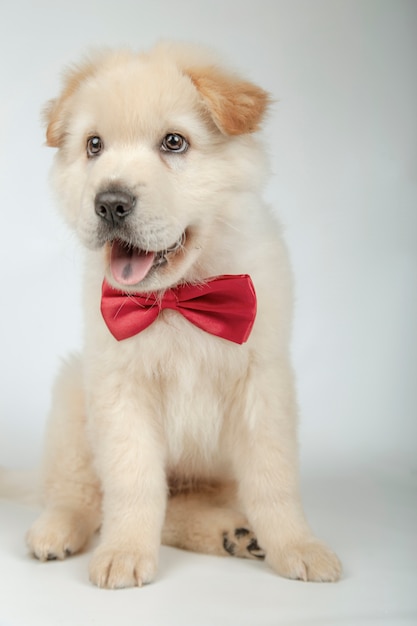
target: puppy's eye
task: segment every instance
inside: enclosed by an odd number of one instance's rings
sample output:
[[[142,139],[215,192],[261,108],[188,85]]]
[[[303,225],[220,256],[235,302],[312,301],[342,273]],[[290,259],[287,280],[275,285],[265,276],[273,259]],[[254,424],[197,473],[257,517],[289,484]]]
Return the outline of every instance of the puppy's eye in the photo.
[[[87,139],[87,156],[91,158],[97,156],[102,151],[103,147],[103,143],[100,137],[98,136],[92,136]]]
[[[169,133],[163,138],[161,145],[161,150],[167,152],[183,153],[188,149],[189,145],[186,139],[181,135],[177,133]]]

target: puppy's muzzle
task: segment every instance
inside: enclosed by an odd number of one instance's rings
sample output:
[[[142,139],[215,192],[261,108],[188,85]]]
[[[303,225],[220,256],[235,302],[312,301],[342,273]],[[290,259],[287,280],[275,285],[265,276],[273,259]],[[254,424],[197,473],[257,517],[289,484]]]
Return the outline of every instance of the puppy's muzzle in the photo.
[[[95,212],[108,226],[113,227],[120,226],[127,216],[131,214],[136,204],[136,198],[127,192],[122,190],[106,190],[108,191],[99,192],[95,198]]]

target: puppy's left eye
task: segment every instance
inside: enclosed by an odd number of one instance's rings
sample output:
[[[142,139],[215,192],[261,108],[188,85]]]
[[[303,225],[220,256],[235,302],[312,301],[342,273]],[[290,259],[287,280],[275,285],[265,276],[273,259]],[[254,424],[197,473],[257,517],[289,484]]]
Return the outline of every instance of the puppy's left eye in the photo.
[[[189,148],[189,144],[185,138],[181,135],[177,133],[169,133],[163,138],[161,145],[161,150],[167,152],[183,153]]]
[[[87,144],[86,149],[88,158],[94,157],[100,154],[103,148],[103,143],[100,137],[98,136],[92,136],[87,139]]]

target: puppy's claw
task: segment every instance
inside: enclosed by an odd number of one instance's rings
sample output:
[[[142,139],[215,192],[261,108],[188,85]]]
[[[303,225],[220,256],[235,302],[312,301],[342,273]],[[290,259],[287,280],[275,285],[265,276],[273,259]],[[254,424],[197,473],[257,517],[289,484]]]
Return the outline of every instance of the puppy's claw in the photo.
[[[103,548],[99,547],[93,556],[89,570],[91,582],[101,588],[116,589],[131,587],[140,587],[145,584],[151,583],[156,574],[157,568],[157,562],[155,558],[135,552],[129,552],[121,550]]]
[[[341,564],[337,556],[323,544],[316,540],[310,540],[303,543],[291,544],[283,547],[278,551],[268,551],[266,559],[272,568],[280,575],[290,579],[306,581],[327,582],[334,582],[340,579],[342,571]]]

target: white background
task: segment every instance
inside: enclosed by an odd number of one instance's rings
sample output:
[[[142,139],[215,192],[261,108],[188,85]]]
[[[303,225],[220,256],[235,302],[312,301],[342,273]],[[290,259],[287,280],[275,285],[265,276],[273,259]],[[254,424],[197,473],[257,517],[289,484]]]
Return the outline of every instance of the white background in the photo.
[[[48,99],[58,94],[61,67],[80,58],[89,47],[123,45],[143,50],[163,37],[198,42],[217,48],[232,66],[271,92],[276,101],[263,134],[270,148],[272,177],[266,193],[286,228],[296,281],[296,312],[293,346],[301,412],[300,435],[303,481],[307,511],[318,533],[332,543],[344,560],[346,577],[338,586],[299,585],[274,578],[263,566],[162,550],[162,580],[147,589],[105,595],[87,586],[86,555],[62,564],[37,565],[26,559],[21,536],[35,513],[13,505],[2,505],[0,523],[2,550],[0,624],[245,624],[338,624],[384,623],[417,624],[415,557],[417,412],[417,2],[396,0],[90,0],[0,0],[0,270],[1,274],[0,329],[0,464],[12,467],[33,467],[39,462],[43,429],[52,381],[61,357],[80,346],[80,250],[57,216],[46,183],[53,150],[45,147],[39,111]]]

